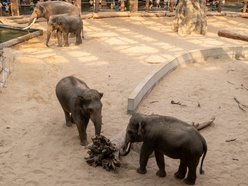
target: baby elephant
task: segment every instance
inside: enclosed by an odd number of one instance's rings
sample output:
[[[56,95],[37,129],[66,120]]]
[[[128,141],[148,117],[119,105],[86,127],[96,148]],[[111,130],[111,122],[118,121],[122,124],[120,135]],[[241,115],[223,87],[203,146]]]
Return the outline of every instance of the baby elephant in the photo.
[[[69,46],[68,37],[70,32],[76,35],[76,45],[82,44],[82,38],[84,38],[83,29],[83,23],[81,18],[77,15],[60,14],[58,15],[54,15],[50,16],[48,23],[47,33],[47,37],[46,46],[48,46],[48,43],[50,39],[51,33],[51,32],[56,31],[57,31],[58,46],[61,47],[62,45],[62,35],[64,40],[65,46]],[[82,32],[82,37],[81,35]]]
[[[82,146],[87,145],[87,136],[86,132],[87,126],[89,122],[89,118],[94,123],[95,129],[95,135],[100,135],[101,131],[102,119],[102,106],[101,99],[104,94],[97,91],[98,90],[91,89],[87,86],[85,82],[81,81],[81,80],[72,76],[68,76],[70,77],[66,77],[59,81],[56,87],[56,95],[61,105],[65,115],[66,124],[69,128],[74,122],[77,126]]]
[[[190,185],[194,185],[196,180],[196,169],[198,165],[200,159],[203,154],[201,162],[200,170],[200,174],[203,174],[204,172],[202,168],[204,159],[206,155],[207,151],[207,145],[205,140],[202,136],[193,126],[173,117],[157,115],[152,115],[134,114],[130,119],[129,123],[126,130],[125,142],[123,147],[120,152],[120,155],[126,155],[129,153],[131,144],[133,142],[139,142],[143,141],[140,154],[140,166],[136,171],[141,174],[146,174],[146,167],[148,159],[152,152],[154,152],[157,164],[159,168],[156,175],[160,177],[165,177],[166,175],[165,169],[164,154],[172,158],[176,159],[180,159],[180,163],[178,171],[175,173],[175,177],[179,179],[183,179],[187,172],[188,167],[188,173],[187,178],[183,181]]]

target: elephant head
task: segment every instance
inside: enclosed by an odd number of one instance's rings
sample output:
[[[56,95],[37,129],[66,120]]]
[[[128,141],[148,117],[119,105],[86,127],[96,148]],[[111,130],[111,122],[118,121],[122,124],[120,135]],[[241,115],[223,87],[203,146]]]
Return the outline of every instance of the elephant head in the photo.
[[[50,16],[48,23],[48,24],[52,26],[54,30],[59,28],[59,27],[63,22],[63,17],[59,15],[60,16],[56,15],[52,15],[54,16]]]
[[[144,138],[144,132],[145,134],[144,125],[145,127],[144,115],[136,113],[137,114],[133,114],[129,121],[129,123],[126,130],[125,141],[123,146],[120,151],[120,155],[125,156],[130,152],[131,144],[134,142],[142,142]]]
[[[63,29],[61,28],[63,21],[63,17],[59,15],[53,15],[51,16],[50,16],[47,26],[47,35],[46,46],[49,47],[49,45],[48,45],[51,35],[51,33],[55,30],[59,30]],[[58,40],[58,45],[61,46],[62,46],[62,38],[60,37],[63,37],[59,35],[59,33],[57,33],[58,35],[56,36],[59,37]]]
[[[34,24],[37,19],[42,17],[46,17],[46,7],[43,5],[38,3],[35,7],[31,15],[31,17],[29,21],[28,26],[23,29],[25,30],[29,28]]]
[[[76,103],[75,103],[77,108],[80,109],[80,113],[83,115],[88,115],[93,123],[94,123],[95,129],[95,133],[96,135],[100,135],[101,131],[102,119],[102,106],[101,99],[103,95],[103,93],[96,91],[98,90],[92,89],[87,89],[83,91],[83,92],[77,99]]]

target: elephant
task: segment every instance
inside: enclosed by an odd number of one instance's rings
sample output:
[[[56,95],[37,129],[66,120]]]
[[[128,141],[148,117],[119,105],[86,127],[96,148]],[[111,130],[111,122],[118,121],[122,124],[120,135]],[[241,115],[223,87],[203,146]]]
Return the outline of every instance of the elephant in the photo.
[[[48,1],[44,2],[41,2],[37,3],[31,15],[31,17],[29,21],[28,26],[24,28],[24,30],[28,29],[34,24],[37,19],[42,17],[46,19],[48,23],[48,21],[50,16],[53,15],[63,14],[76,15],[80,16],[80,9],[70,3],[62,1]]]
[[[74,15],[61,14],[57,15],[54,15],[50,16],[48,23],[47,38],[46,45],[48,48],[48,43],[50,39],[51,33],[52,32],[56,30],[57,32],[58,46],[62,47],[62,34],[64,40],[65,46],[69,46],[68,38],[69,34],[70,33],[74,33],[76,36],[76,45],[82,44],[82,38],[84,38],[83,29],[83,22],[80,16]],[[82,32],[82,37],[81,35]]]
[[[207,151],[207,144],[205,140],[201,134],[191,125],[190,125],[185,122],[173,117],[153,114],[151,115],[146,115],[138,113],[134,113],[130,119],[128,125],[126,129],[125,141],[123,146],[120,151],[120,155],[124,156],[128,154],[130,150],[131,143],[136,142],[143,142],[140,153],[140,158],[139,162],[140,166],[136,171],[141,174],[146,174],[146,167],[148,160],[149,156],[154,152],[156,161],[159,168],[156,175],[160,177],[165,177],[166,175],[164,159],[164,155],[165,155],[174,159],[180,159],[180,163],[178,171],[174,174],[176,178],[180,179],[184,179],[188,169],[188,173],[187,177],[184,181],[185,183],[190,185],[194,185],[196,180],[196,169],[198,165],[200,159],[202,155],[200,170],[200,174],[203,174],[204,172],[202,168],[204,159],[206,155]]]
[[[62,79],[57,83],[56,88],[56,95],[61,105],[64,112],[66,122],[66,126],[71,127],[73,122],[76,124],[79,134],[81,145],[84,146],[88,144],[87,139],[86,129],[90,119],[94,123],[95,131],[95,135],[100,135],[101,131],[102,121],[102,106],[101,99],[104,94],[94,89],[90,89],[85,82],[73,76],[69,76]]]

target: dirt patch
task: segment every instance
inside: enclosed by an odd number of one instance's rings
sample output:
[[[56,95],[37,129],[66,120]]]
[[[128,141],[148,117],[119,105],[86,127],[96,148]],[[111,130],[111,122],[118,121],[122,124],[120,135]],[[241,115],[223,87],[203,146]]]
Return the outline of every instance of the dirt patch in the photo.
[[[70,48],[56,48],[56,40],[52,38],[50,49],[45,46],[45,35],[28,41],[13,48],[17,51],[14,70],[0,96],[0,165],[0,185],[124,185],[178,185],[183,183],[172,176],[177,169],[178,161],[166,158],[167,177],[162,179],[155,176],[157,166],[153,158],[149,161],[147,175],[136,174],[139,158],[137,153],[132,152],[126,157],[122,159],[121,166],[116,173],[106,171],[99,167],[95,168],[88,165],[84,158],[87,154],[87,149],[81,147],[76,126],[66,128],[63,112],[55,95],[55,86],[60,79],[69,75],[74,75],[83,80],[91,87],[103,92],[103,134],[109,138],[117,134],[125,128],[130,117],[127,113],[127,98],[131,92],[146,75],[170,59],[189,50],[224,46],[244,45],[247,43],[218,37],[217,31],[220,24],[224,29],[237,27],[247,30],[248,20],[237,18],[212,17],[208,19],[209,30],[206,36],[193,35],[183,38],[171,31],[171,24],[172,18],[114,18],[84,21],[86,38],[80,46],[74,46],[74,40],[70,38]],[[202,176],[198,175],[197,185],[241,185],[247,183],[247,156],[247,112],[240,110],[233,99],[234,95],[242,104],[247,104],[247,92],[240,87],[241,82],[247,88],[247,61],[222,61],[218,62],[214,60],[209,64],[202,64],[179,69],[155,88],[151,95],[142,104],[139,110],[145,113],[155,113],[175,116],[187,121],[199,122],[209,120],[212,115],[216,115],[216,125],[201,132],[209,143],[209,151],[204,165],[206,174]],[[91,122],[87,130],[89,141],[94,134],[94,128]],[[46,30],[46,22],[35,24],[35,28]],[[171,99],[182,102],[186,107],[170,104]],[[235,141],[227,143],[225,140],[237,137]],[[196,107],[199,101],[202,107]]]

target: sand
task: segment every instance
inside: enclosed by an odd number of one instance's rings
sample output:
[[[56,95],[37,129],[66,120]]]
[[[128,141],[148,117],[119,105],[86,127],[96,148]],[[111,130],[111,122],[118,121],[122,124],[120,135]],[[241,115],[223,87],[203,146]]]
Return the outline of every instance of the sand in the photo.
[[[55,39],[50,41],[50,49],[45,46],[45,36],[38,37],[13,47],[16,51],[14,67],[5,87],[0,95],[0,165],[0,185],[92,185],[185,185],[181,180],[176,180],[173,176],[178,167],[178,161],[166,157],[167,178],[159,178],[155,175],[157,167],[154,157],[149,160],[146,175],[141,175],[136,173],[140,156],[134,152],[121,159],[122,165],[116,172],[108,172],[100,167],[95,168],[88,166],[84,159],[88,151],[80,145],[76,126],[66,128],[63,113],[54,93],[56,83],[62,78],[69,75],[73,75],[85,81],[89,86],[105,93],[102,99],[103,105],[103,134],[110,139],[125,128],[130,117],[127,113],[127,98],[130,93],[147,74],[175,56],[188,50],[208,48],[212,47],[248,45],[244,42],[218,37],[217,32],[220,24],[224,28],[228,29],[238,28],[243,31],[248,29],[248,19],[220,17],[210,17],[208,21],[209,33],[205,36],[193,35],[183,38],[171,31],[171,25],[172,18],[149,18],[133,17],[131,18],[115,18],[91,20],[84,20],[86,38],[81,46],[75,46],[71,38],[69,48],[57,48]],[[196,185],[238,185],[243,186],[248,184],[247,172],[248,168],[247,158],[248,140],[247,134],[248,124],[248,113],[239,109],[233,97],[237,98],[241,103],[248,105],[247,93],[248,79],[248,60],[211,59],[205,63],[194,64],[178,69],[162,80],[140,105],[138,111],[147,114],[154,113],[174,116],[189,122],[199,122],[209,120],[212,116],[216,117],[215,125],[201,131],[208,143],[209,150],[204,165],[205,175],[199,175],[199,171]],[[94,133],[94,127],[90,122],[87,132],[89,142]],[[187,105],[186,107],[170,104],[171,100],[179,101]],[[42,22],[35,24],[36,28],[46,29],[46,23]],[[231,142],[224,142],[230,139],[237,139]]]

